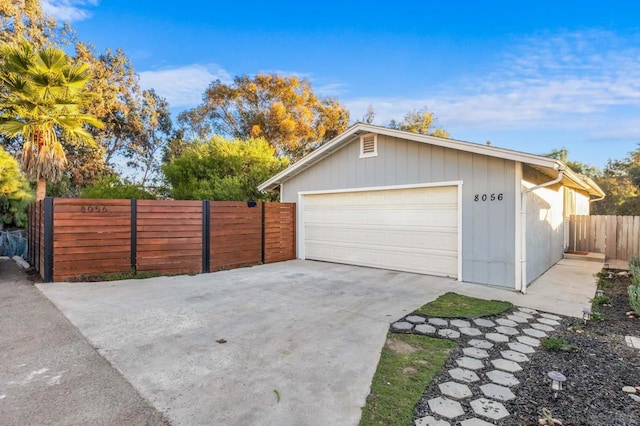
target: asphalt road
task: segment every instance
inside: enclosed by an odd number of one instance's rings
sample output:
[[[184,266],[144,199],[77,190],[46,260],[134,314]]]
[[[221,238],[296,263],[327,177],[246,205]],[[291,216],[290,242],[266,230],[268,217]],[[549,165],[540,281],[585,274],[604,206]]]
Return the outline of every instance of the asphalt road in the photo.
[[[89,344],[85,338],[32,283],[27,275],[10,260],[0,260],[0,425],[166,425],[168,420],[154,408]]]

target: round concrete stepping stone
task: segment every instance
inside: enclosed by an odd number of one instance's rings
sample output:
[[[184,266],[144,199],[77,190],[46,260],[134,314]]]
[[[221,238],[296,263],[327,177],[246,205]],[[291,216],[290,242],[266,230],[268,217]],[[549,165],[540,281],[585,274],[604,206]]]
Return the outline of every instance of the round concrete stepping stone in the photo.
[[[400,321],[401,322],[396,322],[392,324],[392,329],[395,331],[409,331],[413,328],[413,324],[412,324],[408,322]]]
[[[461,368],[457,368],[448,370],[449,375],[455,380],[463,381],[464,382],[471,383],[476,382],[480,380],[477,374],[473,371]]]
[[[512,315],[527,319],[534,319],[534,316],[531,315],[521,311],[514,311]]]
[[[524,354],[530,354],[535,352],[535,350],[529,345],[518,342],[512,342],[514,343],[509,343],[508,345],[511,350],[520,352]]]
[[[446,418],[452,419],[459,416],[464,415],[464,411],[461,405],[456,401],[441,397],[437,397],[428,401],[428,405],[432,412]]]
[[[500,385],[509,386],[515,386],[520,383],[518,379],[512,374],[504,371],[498,370],[493,370],[486,373],[487,376],[491,381]]]
[[[545,318],[543,317],[544,318],[540,318],[537,320],[540,324],[541,323],[552,326],[556,326],[560,325],[560,322],[557,321],[552,319]]]
[[[516,322],[508,319],[502,318],[500,318],[495,321],[499,325],[511,327],[515,327],[519,324]]]
[[[526,329],[524,329],[522,330],[524,334],[537,338],[540,338],[547,337],[547,333],[546,333],[542,331],[530,328]]]
[[[518,310],[522,312],[524,312],[530,314],[536,314],[539,312],[535,310],[530,308],[522,307],[518,307]]]
[[[511,350],[506,350],[508,351],[501,351],[501,353],[502,357],[508,360],[520,363],[523,362],[528,362],[529,358],[524,354],[520,352]]]
[[[509,338],[505,335],[497,333],[486,333],[485,338],[495,342],[501,343],[508,342]]]
[[[541,313],[540,316],[544,318],[550,319],[552,320],[561,321],[562,319],[561,317],[556,315],[545,313]]]
[[[520,324],[527,323],[528,323],[528,320],[525,318],[518,316],[512,315],[510,315],[506,318],[517,323],[522,323]]]
[[[498,326],[497,328],[496,326],[496,331],[502,334],[508,335],[511,336],[519,334],[518,330],[512,327],[504,326]]]
[[[471,418],[460,422],[460,426],[493,426],[493,424],[477,418]]]
[[[478,348],[472,347],[468,347],[463,349],[463,353],[467,356],[474,358],[481,359],[488,358],[489,356],[488,352],[486,350]]]
[[[507,387],[501,386],[493,383],[480,386],[480,388],[484,395],[490,398],[495,399],[502,401],[507,401],[511,400],[515,398],[515,394]]]
[[[439,385],[440,392],[445,395],[457,399],[463,399],[469,397],[473,395],[471,391],[467,385],[466,385],[451,381],[440,384]]]
[[[462,327],[460,328],[459,329],[460,333],[470,336],[478,336],[482,334],[483,334],[479,329],[471,327]]]
[[[438,330],[438,335],[450,339],[456,339],[460,337],[460,332],[450,329],[442,329]]]
[[[428,321],[428,323],[436,326],[448,326],[448,324],[447,320],[442,319],[438,318],[429,318]]]
[[[484,366],[482,362],[480,360],[466,356],[464,356],[457,359],[456,360],[457,365],[460,367],[471,370],[478,370],[483,368]]]
[[[554,330],[554,328],[548,325],[537,323],[533,323],[529,325],[534,329],[546,332],[550,332]]]
[[[451,320],[450,323],[451,325],[459,328],[464,327],[471,327],[471,323],[467,321],[463,320],[455,319],[456,320]]]
[[[424,323],[426,320],[425,318],[421,316],[411,315],[407,317],[406,316],[405,320],[411,323],[416,324]]]
[[[479,319],[474,319],[473,321],[477,326],[484,327],[493,327],[496,325],[493,321],[481,318],[477,318]]]
[[[500,358],[500,359],[491,360],[491,362],[496,369],[506,371],[511,373],[521,371],[522,367],[518,363],[504,359]]]
[[[493,348],[494,344],[486,340],[480,339],[473,339],[469,340],[468,344],[474,347],[482,349],[488,349]]]
[[[439,420],[432,416],[426,416],[428,417],[423,417],[418,419],[414,422],[415,426],[450,426],[450,422],[443,420]]]
[[[534,347],[539,347],[540,345],[540,340],[534,338],[529,336],[519,336],[515,338],[521,343]]]
[[[415,331],[418,333],[427,335],[431,335],[436,333],[437,329],[434,327],[428,324],[419,324],[415,326]]]
[[[508,416],[509,413],[502,403],[485,398],[481,398],[471,402],[470,404],[475,413],[480,416],[488,418],[492,420],[498,420]]]

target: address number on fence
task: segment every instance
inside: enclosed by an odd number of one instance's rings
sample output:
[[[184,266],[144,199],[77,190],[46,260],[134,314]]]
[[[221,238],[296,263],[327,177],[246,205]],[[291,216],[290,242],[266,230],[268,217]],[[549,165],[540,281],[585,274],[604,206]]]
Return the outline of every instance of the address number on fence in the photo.
[[[105,206],[104,206],[82,205],[80,208],[80,212],[85,213],[101,213],[106,212],[108,211],[106,206]]]
[[[491,194],[475,194],[474,197],[474,201],[502,201],[504,197],[503,193],[493,193]]]

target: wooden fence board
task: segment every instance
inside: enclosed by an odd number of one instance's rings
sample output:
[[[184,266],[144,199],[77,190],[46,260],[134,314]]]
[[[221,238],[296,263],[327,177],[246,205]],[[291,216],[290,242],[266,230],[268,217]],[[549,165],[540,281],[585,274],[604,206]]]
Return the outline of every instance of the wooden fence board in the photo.
[[[210,210],[208,229],[203,222],[203,201],[135,200],[135,216],[132,209],[133,200],[53,199],[53,281],[64,281],[92,275],[126,272],[132,267],[132,253],[135,257],[137,270],[165,274],[190,274],[203,272],[203,231],[209,230],[209,270],[213,271],[257,264],[263,261],[268,263],[295,258],[295,203],[258,203],[251,208],[246,202],[207,202]],[[44,244],[44,201],[39,201],[29,206],[29,258],[41,274],[45,267]],[[134,229],[137,240],[132,244],[132,221],[135,217]]]
[[[627,261],[632,257],[640,255],[640,216],[595,216],[571,216],[569,227],[569,250],[604,253],[606,258]]]

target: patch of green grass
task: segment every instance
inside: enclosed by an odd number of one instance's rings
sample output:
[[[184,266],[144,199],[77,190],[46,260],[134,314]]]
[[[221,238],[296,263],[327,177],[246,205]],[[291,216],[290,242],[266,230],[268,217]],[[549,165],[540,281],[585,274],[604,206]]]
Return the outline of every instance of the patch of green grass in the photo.
[[[455,347],[456,343],[452,341],[417,335],[389,333],[387,337],[387,341],[381,353],[381,357],[371,387],[371,392],[363,409],[360,426],[379,425],[393,426],[398,425],[412,425],[413,408],[434,376],[442,369],[451,349]]]
[[[416,312],[427,316],[446,318],[476,318],[486,316],[497,315],[510,309],[514,306],[508,302],[493,300],[483,300],[450,292],[440,296],[435,300],[419,308]]]
[[[578,346],[569,342],[565,339],[561,337],[549,337],[547,338],[543,338],[541,341],[542,346],[546,349],[550,351],[570,351],[574,350],[578,348]]]
[[[82,275],[74,279],[68,280],[74,282],[93,282],[114,281],[132,279],[141,279],[157,277],[161,276],[160,272],[144,271],[139,271],[129,270],[129,271],[113,273],[109,273],[90,275]]]

